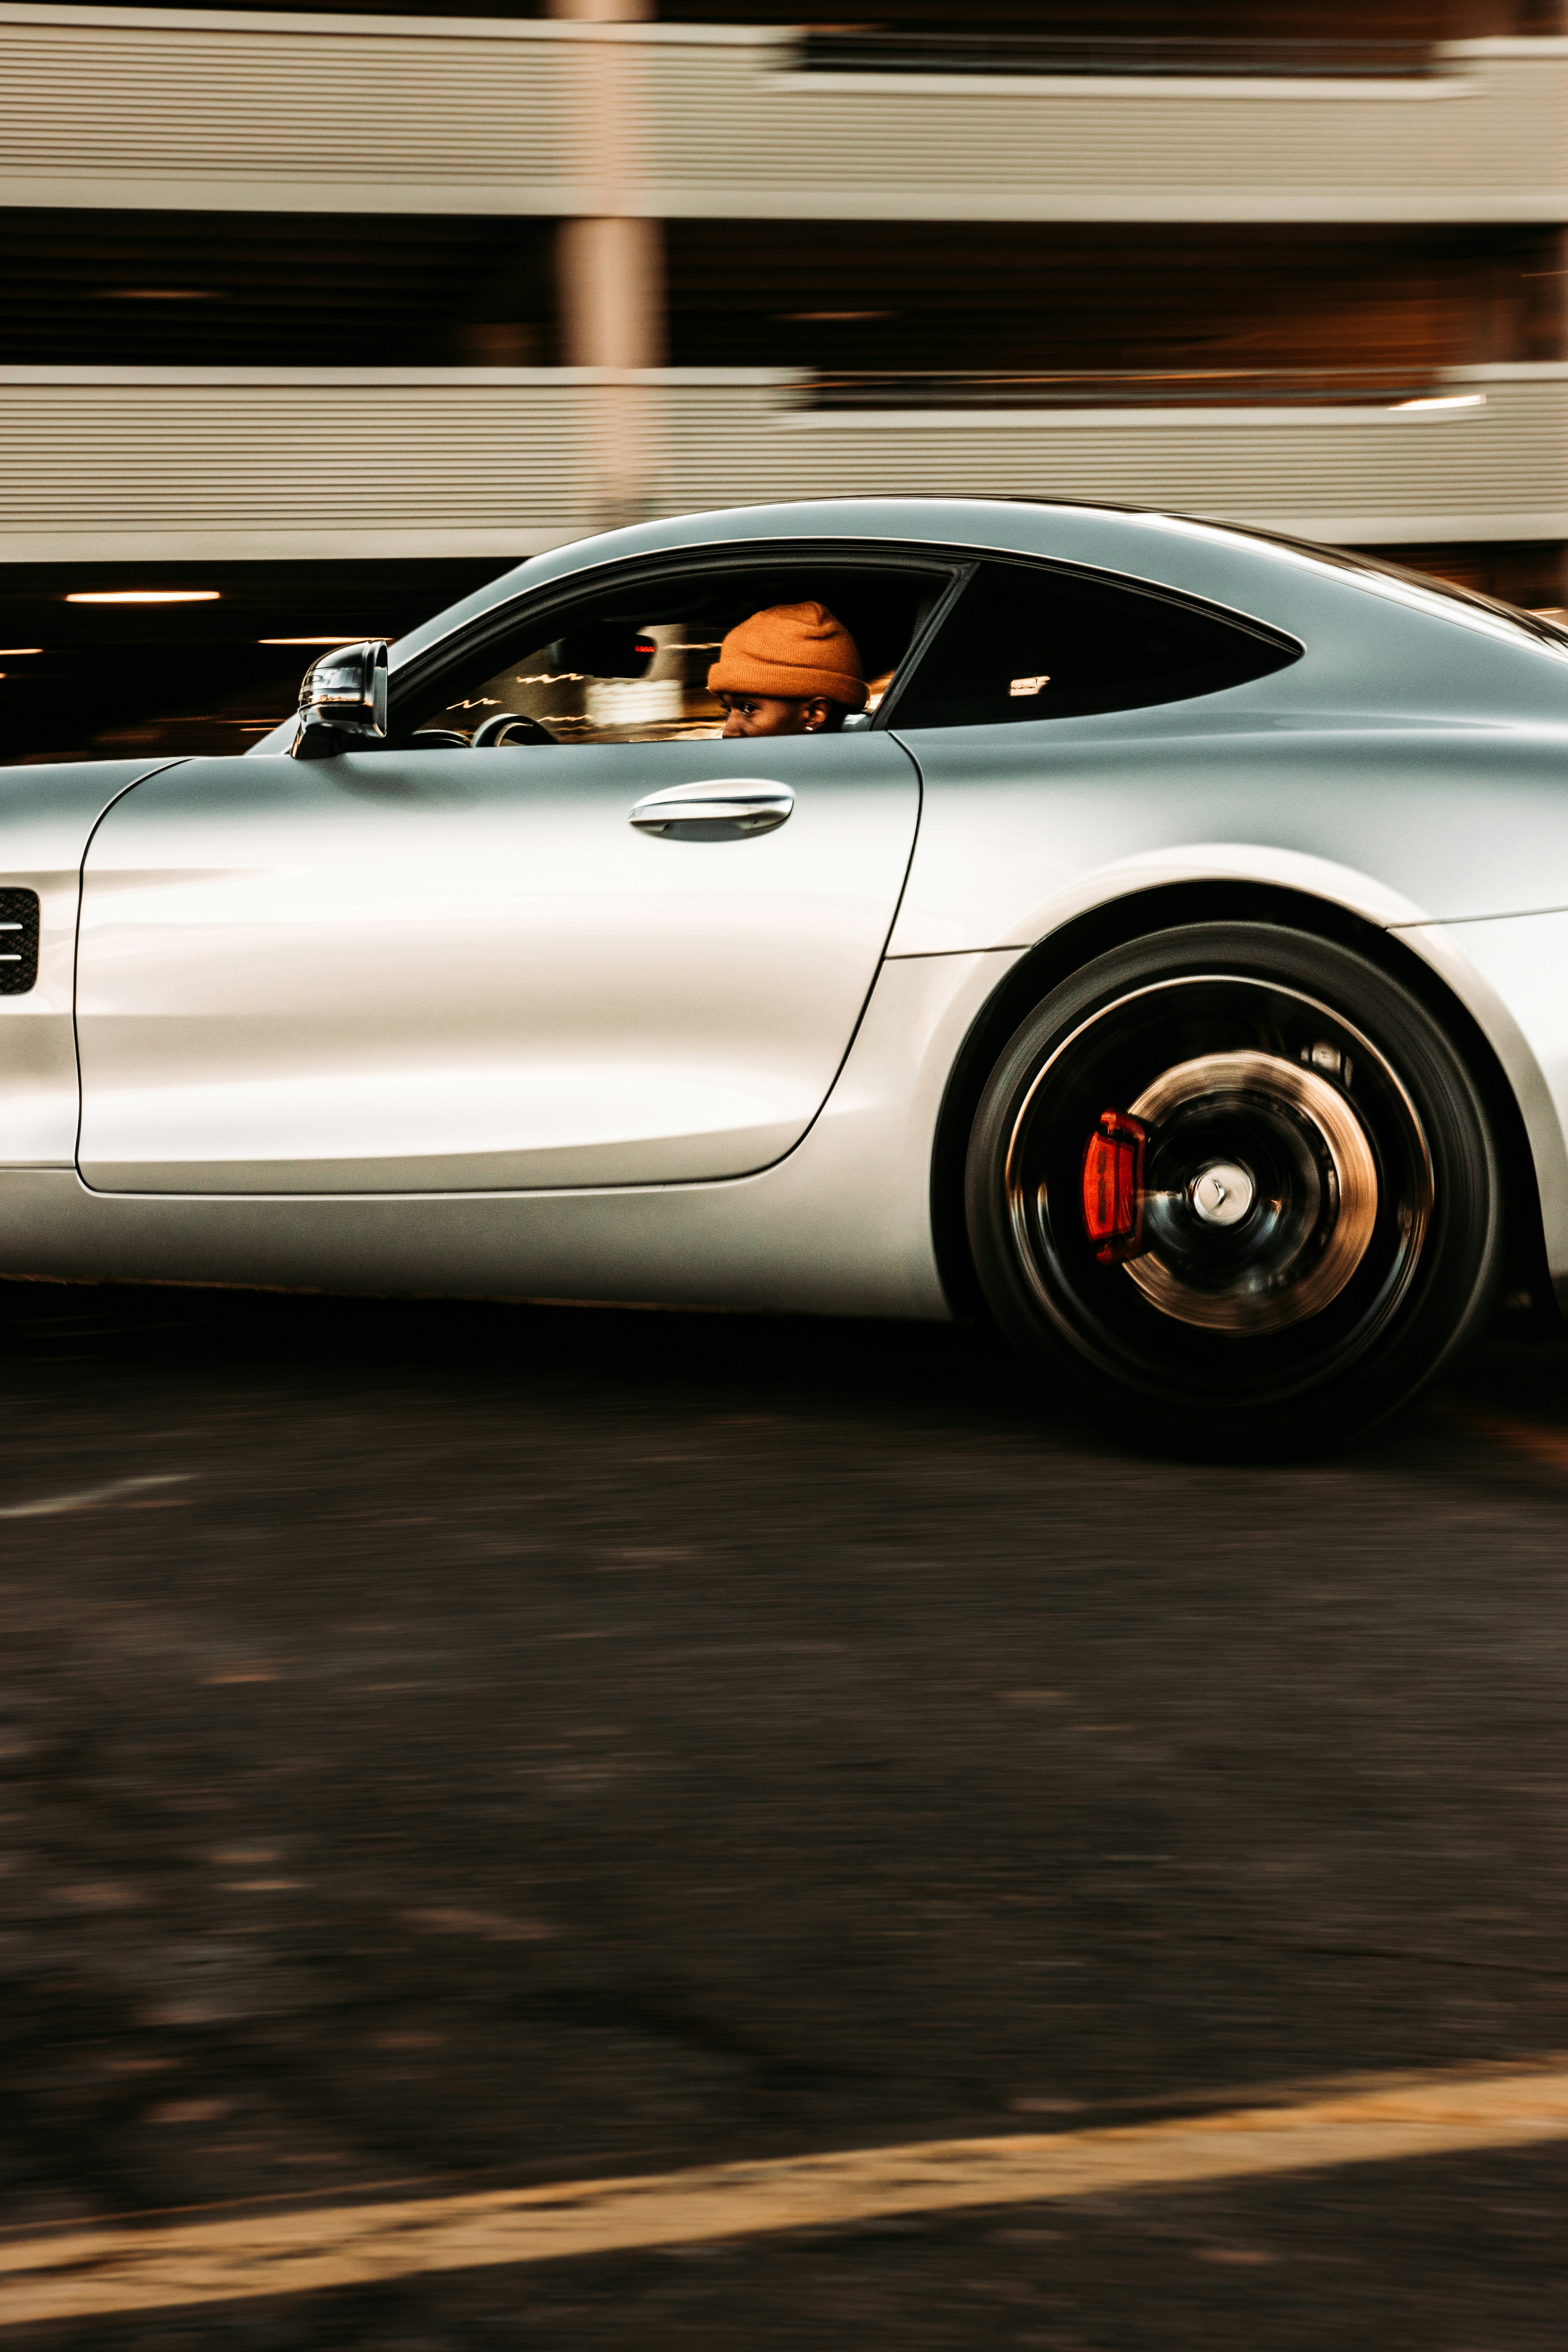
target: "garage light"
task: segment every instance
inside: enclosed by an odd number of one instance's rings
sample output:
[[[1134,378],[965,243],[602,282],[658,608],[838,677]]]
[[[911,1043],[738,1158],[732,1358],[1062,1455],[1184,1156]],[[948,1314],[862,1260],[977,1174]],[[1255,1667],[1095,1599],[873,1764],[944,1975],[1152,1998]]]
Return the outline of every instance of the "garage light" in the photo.
[[[76,604],[158,604],[216,601],[222,593],[215,590],[178,589],[133,589],[121,591],[73,592],[67,594],[65,601]]]
[[[18,656],[40,655],[45,648],[36,646],[26,646],[0,647],[0,656]]]
[[[1485,404],[1487,395],[1479,393],[1465,394],[1417,397],[1391,404],[1392,409],[1399,411],[1428,411],[1467,408]]]

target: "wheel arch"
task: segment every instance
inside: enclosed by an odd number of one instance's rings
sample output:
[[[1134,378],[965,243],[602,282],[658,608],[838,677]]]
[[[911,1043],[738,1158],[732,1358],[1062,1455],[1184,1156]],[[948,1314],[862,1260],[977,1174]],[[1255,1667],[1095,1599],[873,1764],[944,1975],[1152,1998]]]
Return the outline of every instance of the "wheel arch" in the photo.
[[[972,1321],[982,1312],[964,1222],[963,1175],[968,1139],[986,1077],[1015,1029],[1040,999],[1100,954],[1163,929],[1204,921],[1266,921],[1297,929],[1357,951],[1400,982],[1439,1021],[1466,1062],[1484,1101],[1502,1160],[1506,1255],[1505,1290],[1529,1293],[1534,1317],[1550,1329],[1563,1328],[1550,1272],[1538,1172],[1523,1112],[1499,1054],[1471,1010],[1440,972],[1406,940],[1340,903],[1282,886],[1243,879],[1207,878],[1147,887],[1086,909],[1041,939],[1012,966],[978,1013],[950,1070],[935,1130],[931,1169],[931,1227],[941,1278],[954,1317]]]

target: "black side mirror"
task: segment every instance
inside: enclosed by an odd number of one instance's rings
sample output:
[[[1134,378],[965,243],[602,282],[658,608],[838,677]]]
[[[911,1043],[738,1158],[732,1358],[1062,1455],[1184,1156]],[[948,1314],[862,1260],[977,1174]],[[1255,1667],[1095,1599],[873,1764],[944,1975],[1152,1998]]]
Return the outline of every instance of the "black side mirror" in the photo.
[[[300,729],[292,749],[296,758],[328,757],[343,751],[364,748],[385,739],[387,719],[388,649],[385,641],[369,641],[334,648],[321,656],[306,673],[300,692]]]

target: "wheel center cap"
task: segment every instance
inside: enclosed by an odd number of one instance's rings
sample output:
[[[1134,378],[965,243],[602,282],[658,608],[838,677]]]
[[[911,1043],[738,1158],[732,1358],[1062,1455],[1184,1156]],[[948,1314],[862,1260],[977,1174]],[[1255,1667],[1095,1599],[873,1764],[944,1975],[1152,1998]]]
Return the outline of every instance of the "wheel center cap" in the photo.
[[[1188,1192],[1194,1209],[1203,1223],[1226,1228],[1241,1221],[1252,1205],[1255,1195],[1255,1182],[1248,1171],[1237,1164],[1217,1161],[1204,1169],[1193,1181]]]

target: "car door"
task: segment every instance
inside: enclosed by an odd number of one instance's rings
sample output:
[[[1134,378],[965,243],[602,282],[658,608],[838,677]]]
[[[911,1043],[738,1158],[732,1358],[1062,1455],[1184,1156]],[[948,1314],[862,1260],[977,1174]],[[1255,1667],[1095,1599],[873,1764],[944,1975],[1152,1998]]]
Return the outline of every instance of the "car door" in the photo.
[[[333,757],[195,760],[149,780],[118,800],[94,835],[85,866],[77,992],[82,1108],[79,1168],[89,1187],[129,1192],[294,1192],[600,1186],[731,1177],[773,1161],[799,1139],[825,1098],[854,1032],[896,911],[915,835],[920,789],[913,761],[888,734],[865,731],[749,743],[708,740],[363,750]],[[673,812],[633,814],[674,789]]]

